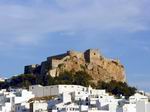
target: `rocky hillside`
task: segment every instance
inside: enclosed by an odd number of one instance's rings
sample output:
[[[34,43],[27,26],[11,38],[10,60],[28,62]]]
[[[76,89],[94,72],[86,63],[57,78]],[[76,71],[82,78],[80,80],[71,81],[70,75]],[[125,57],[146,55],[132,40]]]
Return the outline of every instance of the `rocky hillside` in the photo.
[[[124,67],[118,60],[108,59],[103,56],[97,49],[90,49],[83,52],[85,53],[73,51],[69,51],[66,53],[59,55],[48,57],[46,61],[42,62],[41,65],[30,65],[25,67],[25,74],[29,74],[30,73],[37,75],[43,76],[46,75],[50,75],[53,77],[55,77],[62,73],[66,71],[72,72],[83,71],[89,74],[93,78],[93,82],[96,82],[100,80],[107,82],[113,80],[124,82],[125,80],[125,72]]]

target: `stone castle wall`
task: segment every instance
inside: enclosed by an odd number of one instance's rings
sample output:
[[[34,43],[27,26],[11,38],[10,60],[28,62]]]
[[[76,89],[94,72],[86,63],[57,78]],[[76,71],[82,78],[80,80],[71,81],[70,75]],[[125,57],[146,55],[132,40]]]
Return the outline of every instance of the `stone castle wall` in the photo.
[[[74,56],[78,58],[79,59],[84,57],[84,54],[82,52],[72,51],[74,50],[70,51],[67,51],[68,56],[74,57]]]
[[[24,67],[24,73],[26,74],[30,74],[34,73],[39,65],[38,64],[34,64],[32,65],[28,65]]]
[[[84,52],[84,57],[86,61],[86,62],[91,63],[98,63],[96,62],[100,60],[100,57],[101,55],[97,49],[90,49]]]
[[[73,70],[75,69],[76,71],[81,70],[86,70],[89,74],[93,75],[96,74],[95,76],[100,78],[105,76],[102,75],[109,75],[106,77],[113,77],[113,79],[118,80],[124,81],[125,73],[124,66],[117,60],[108,59],[102,56],[102,54],[97,50],[99,49],[89,49],[84,52],[84,53],[71,50],[72,51],[67,51],[66,53],[54,56],[48,57],[46,61],[41,63],[41,70],[40,74],[44,75],[50,75],[53,77],[57,76],[61,71],[62,73],[62,69],[67,70]],[[29,65],[31,66],[26,66],[25,69],[26,72],[24,73],[30,72],[30,73],[37,68],[35,67],[37,66],[33,66]],[[99,74],[101,75],[98,75]],[[96,78],[95,79],[96,81]]]

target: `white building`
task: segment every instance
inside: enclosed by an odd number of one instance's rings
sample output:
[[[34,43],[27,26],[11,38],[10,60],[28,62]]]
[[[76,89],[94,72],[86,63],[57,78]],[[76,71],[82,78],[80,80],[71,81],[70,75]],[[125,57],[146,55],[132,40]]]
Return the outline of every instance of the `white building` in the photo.
[[[36,96],[32,94],[32,92],[25,90],[16,90],[18,91],[14,92],[15,96],[15,111],[18,112],[29,112],[30,108],[30,106],[28,102],[30,99],[35,97]]]
[[[129,97],[129,102],[132,104],[136,104],[136,102],[141,101],[148,102],[148,97],[139,93],[134,94],[133,96]]]
[[[0,93],[0,112],[29,112],[29,105],[28,100],[34,97],[34,94],[33,96],[32,92],[26,90],[18,89],[14,89],[12,90],[9,92],[8,92],[5,90],[1,90]]]
[[[41,102],[34,102],[33,104],[33,108],[39,109],[37,110],[35,110],[33,109],[33,112],[37,112],[41,110],[46,111],[46,109],[52,112],[150,112],[149,107],[150,109],[150,104],[148,101],[148,97],[144,95],[137,93],[129,98],[129,101],[125,100],[123,96],[121,99],[117,99],[113,96],[109,95],[105,90],[101,90],[93,89],[90,87],[85,87],[77,85],[59,85],[47,86],[35,85],[29,87],[31,92],[32,91],[35,95],[36,97],[53,96],[58,96],[54,99],[49,101]],[[39,105],[45,105],[43,106],[37,106]]]
[[[0,93],[0,112],[15,112],[15,95],[12,93],[6,92],[5,90],[1,90]]]
[[[46,86],[36,85],[32,85],[34,86],[30,86],[29,88],[30,92],[31,90],[33,94],[35,94],[36,97],[51,96],[55,95],[59,95],[63,93],[63,92],[67,92],[82,91],[86,91],[86,87],[74,85],[60,85]]]
[[[135,112],[150,112],[150,102],[141,101],[137,101],[139,102],[136,102],[136,109],[137,111]]]
[[[34,101],[36,102],[32,102],[30,106],[30,112],[48,112],[48,103],[45,101]]]
[[[0,82],[5,82],[5,78],[1,78],[0,76]]]
[[[57,85],[49,86],[33,85],[35,86],[30,86],[30,91],[25,90],[21,89],[10,89],[10,93],[5,90],[1,90],[0,93],[0,112],[150,112],[150,102],[148,102],[148,97],[144,95],[137,93],[129,98],[129,100],[127,100],[123,97],[119,99],[118,99],[113,96],[108,94],[105,90],[102,90],[94,89],[90,87],[85,87],[77,85]]]
[[[105,90],[101,90],[93,89],[90,87],[85,87],[77,85],[60,85],[46,86],[44,87],[40,85],[33,85],[35,86],[30,86],[29,89],[31,91],[38,97],[49,96],[54,96],[52,95],[60,96],[56,99],[48,102],[48,109],[52,110],[54,112],[122,112],[123,108],[120,106],[122,106],[120,102],[122,102],[125,100],[123,99],[115,99],[115,97],[114,96],[110,96]],[[58,100],[59,98],[59,102]]]
[[[125,104],[123,107],[123,112],[136,112],[136,104]]]
[[[74,91],[78,92],[76,91],[81,92],[92,93],[94,95],[98,94],[101,95],[106,94],[106,91],[104,90],[97,90],[93,89],[90,87],[86,87],[78,85],[61,85],[45,86],[38,85],[34,85],[29,87],[29,91],[30,91],[37,97],[50,96],[59,95],[65,92],[76,92]]]

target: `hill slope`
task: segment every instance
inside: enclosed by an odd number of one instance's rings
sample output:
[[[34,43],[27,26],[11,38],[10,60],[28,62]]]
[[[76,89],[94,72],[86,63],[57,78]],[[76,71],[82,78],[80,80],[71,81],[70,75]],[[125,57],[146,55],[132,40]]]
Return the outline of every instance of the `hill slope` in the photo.
[[[48,57],[46,61],[42,62],[41,65],[31,65],[25,66],[25,74],[34,74],[38,76],[43,76],[50,75],[53,77],[59,76],[59,74],[66,72],[64,71],[74,72],[83,71],[87,73],[92,77],[94,82],[96,82],[100,80],[107,82],[114,80],[124,82],[125,80],[125,73],[124,66],[117,60],[110,59],[106,59],[97,49],[88,49],[90,50],[86,50],[84,53],[75,51],[67,51],[67,53],[62,54],[54,56]]]

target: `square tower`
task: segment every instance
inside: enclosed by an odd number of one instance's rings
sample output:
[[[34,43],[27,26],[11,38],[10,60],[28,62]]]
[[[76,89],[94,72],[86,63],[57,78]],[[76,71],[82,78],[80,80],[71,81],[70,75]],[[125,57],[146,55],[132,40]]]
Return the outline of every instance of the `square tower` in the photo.
[[[40,66],[38,64],[34,64],[32,65],[28,65],[24,67],[24,74],[33,74],[38,70],[36,69]]]
[[[100,56],[101,56],[98,49],[90,49],[86,50],[84,54],[85,60],[86,62],[91,63],[96,63],[99,59],[100,61]]]

